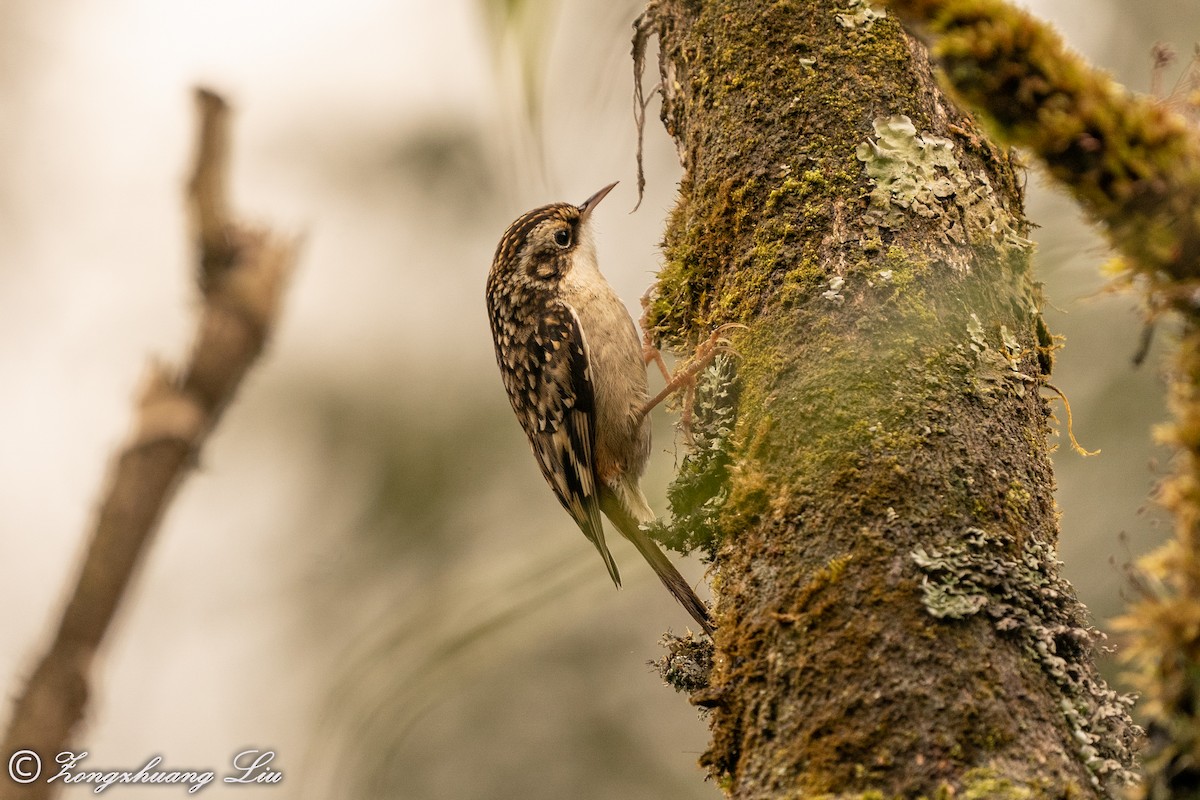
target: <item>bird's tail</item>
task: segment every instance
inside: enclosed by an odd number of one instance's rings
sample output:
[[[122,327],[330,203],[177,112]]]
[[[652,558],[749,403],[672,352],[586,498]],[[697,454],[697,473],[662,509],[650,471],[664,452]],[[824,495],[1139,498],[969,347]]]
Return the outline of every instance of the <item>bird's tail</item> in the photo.
[[[593,541],[605,564],[611,578],[617,589],[621,588],[621,577],[616,563],[608,548],[606,543],[602,536]]]
[[[712,635],[715,629],[706,607],[661,549],[640,527],[640,523],[651,521],[655,518],[639,489],[635,485],[632,489],[622,484],[614,490],[607,489],[601,493],[601,508],[626,539],[632,542],[650,565],[664,585],[707,634]]]

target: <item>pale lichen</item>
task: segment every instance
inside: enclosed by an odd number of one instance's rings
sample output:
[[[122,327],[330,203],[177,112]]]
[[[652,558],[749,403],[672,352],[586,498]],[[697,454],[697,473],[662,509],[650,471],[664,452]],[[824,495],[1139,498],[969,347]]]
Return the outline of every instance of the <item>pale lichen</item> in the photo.
[[[840,293],[845,284],[845,279],[840,276],[834,276],[829,279],[828,289],[822,293],[822,297],[827,300],[839,304],[844,302],[844,296]]]
[[[1021,371],[1020,359],[1024,349],[1006,325],[999,325],[999,348],[989,344],[988,333],[976,314],[972,313],[967,324],[967,347],[960,346],[960,350],[969,354],[975,366],[968,374],[968,387],[971,392],[986,400],[991,399],[1000,390],[1020,396],[1024,395],[1026,385],[1036,383],[1035,379]]]
[[[1093,667],[1094,654],[1106,638],[1083,618],[1071,585],[1060,576],[1061,565],[1051,546],[1032,537],[1019,547],[1010,535],[969,527],[957,543],[936,548],[917,547],[910,555],[922,574],[922,600],[929,615],[941,620],[965,619],[983,614],[1003,636],[1013,637],[1063,693],[1060,710],[1078,745],[1077,755],[1090,772],[1095,787],[1111,793],[1136,781],[1134,748],[1143,733],[1128,715],[1135,698],[1110,689]]]
[[[697,638],[690,634],[682,637],[668,633],[662,636],[659,643],[667,651],[665,655],[649,663],[659,674],[666,683],[680,692],[693,693],[708,687],[713,664],[714,645],[710,638]]]
[[[668,490],[671,518],[668,523],[657,521],[649,526],[650,535],[670,548],[687,553],[699,548],[711,548],[718,535],[720,513],[728,498],[728,472],[732,459],[737,397],[736,378],[733,359],[721,353],[698,377],[692,405],[691,444]]]
[[[841,26],[851,30],[855,29],[870,30],[876,21],[887,16],[886,11],[871,6],[868,0],[850,0],[847,9],[836,14],[836,19]]]
[[[1014,219],[1002,206],[986,175],[979,173],[968,174],[956,159],[953,141],[946,138],[919,132],[910,118],[903,114],[874,120],[875,138],[858,144],[856,154],[873,186],[864,220],[875,229],[867,234],[877,234],[879,228],[898,230],[910,225],[911,215],[939,222],[941,236],[945,241],[963,244],[992,243],[1029,247],[1031,243],[1018,234]]]

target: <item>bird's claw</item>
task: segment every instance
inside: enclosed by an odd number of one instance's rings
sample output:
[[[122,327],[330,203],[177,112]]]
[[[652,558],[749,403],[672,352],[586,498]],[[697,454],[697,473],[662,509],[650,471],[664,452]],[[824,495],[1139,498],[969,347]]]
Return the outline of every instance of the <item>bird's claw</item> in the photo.
[[[657,363],[666,383],[663,389],[646,403],[641,412],[642,418],[663,401],[682,390],[680,427],[687,438],[691,440],[692,413],[697,375],[712,363],[717,355],[725,353],[740,357],[739,353],[733,348],[731,340],[722,334],[732,330],[748,330],[748,326],[741,323],[724,323],[713,330],[707,339],[698,346],[693,356],[672,374],[667,368],[658,350],[650,343],[648,335],[644,335],[643,357],[648,365],[652,361]]]

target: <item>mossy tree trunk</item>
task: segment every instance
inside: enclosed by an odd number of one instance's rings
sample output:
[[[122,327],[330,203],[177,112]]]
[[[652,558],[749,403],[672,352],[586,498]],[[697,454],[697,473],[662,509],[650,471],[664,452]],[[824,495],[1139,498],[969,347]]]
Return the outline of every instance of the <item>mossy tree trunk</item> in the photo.
[[[1177,448],[1173,476],[1159,487],[1159,499],[1175,516],[1175,537],[1165,547],[1138,562],[1140,598],[1118,624],[1132,635],[1124,652],[1135,667],[1134,680],[1142,690],[1151,732],[1143,784],[1136,796],[1163,799],[1200,797],[1200,304],[1196,303],[1200,260],[1200,130],[1196,126],[1198,106],[1194,95],[1178,103],[1135,95],[1067,49],[1053,29],[1001,0],[889,0],[889,5],[931,36],[948,84],[989,119],[992,129],[1042,162],[1050,176],[1072,192],[1084,212],[1107,232],[1111,245],[1124,256],[1121,279],[1144,290],[1148,309],[1173,311],[1182,324],[1170,396],[1175,422],[1159,435]]]
[[[644,25],[659,36],[665,127],[676,140],[685,173],[665,237],[665,262],[647,318],[655,337],[682,350],[722,322],[746,323],[736,338],[739,396],[731,466],[713,522],[718,630],[710,686],[693,693],[693,702],[711,709],[712,743],[703,760],[730,795],[738,798],[819,796],[1104,797],[1128,780],[1134,728],[1124,699],[1108,690],[1093,668],[1096,635],[1055,560],[1057,529],[1048,443],[1050,410],[1042,393],[1053,345],[1039,314],[1042,293],[1032,275],[1019,183],[1010,160],[937,90],[924,50],[892,20],[857,0],[661,0],[648,8]]]

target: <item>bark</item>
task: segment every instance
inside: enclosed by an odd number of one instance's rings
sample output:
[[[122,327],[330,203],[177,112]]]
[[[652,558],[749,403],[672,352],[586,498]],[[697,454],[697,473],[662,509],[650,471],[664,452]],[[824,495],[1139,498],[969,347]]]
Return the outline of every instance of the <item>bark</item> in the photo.
[[[1139,731],[1128,719],[1128,700],[1108,690],[1093,666],[1099,636],[1059,571],[1048,405],[1042,395],[1055,345],[1040,316],[1041,290],[1032,275],[1019,180],[1009,158],[938,91],[924,49],[888,17],[857,1],[667,0],[650,5],[641,27],[659,36],[664,125],[676,141],[685,172],[664,239],[665,263],[646,315],[653,336],[682,350],[721,323],[744,322],[750,329],[735,335],[738,395],[722,482],[688,503],[708,510],[691,521],[711,531],[717,629],[714,668],[692,701],[711,710],[712,744],[702,760],[732,797],[1106,797],[1131,779],[1131,746]],[[689,462],[676,485],[696,478]]]
[[[1084,211],[1105,230],[1125,261],[1124,280],[1145,290],[1148,308],[1173,312],[1183,322],[1170,400],[1176,422],[1159,435],[1176,448],[1175,475],[1161,486],[1160,499],[1175,517],[1175,540],[1140,563],[1142,596],[1120,624],[1134,635],[1128,649],[1151,722],[1143,798],[1193,798],[1200,795],[1200,310],[1195,285],[1200,272],[1200,131],[1196,126],[1196,107],[1171,96],[1164,101],[1134,95],[1066,49],[1057,34],[1022,11],[997,0],[892,0],[891,6],[932,35],[950,86],[987,117],[996,133],[1027,149],[1077,200]],[[1192,63],[1182,87],[1194,87],[1197,62]]]

